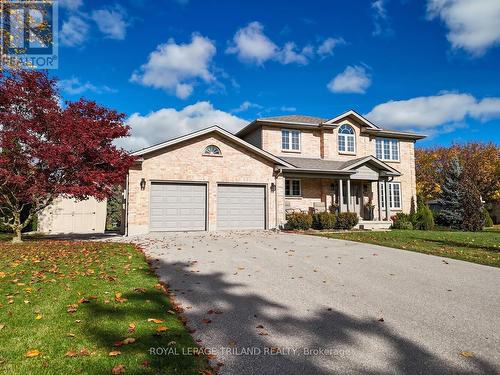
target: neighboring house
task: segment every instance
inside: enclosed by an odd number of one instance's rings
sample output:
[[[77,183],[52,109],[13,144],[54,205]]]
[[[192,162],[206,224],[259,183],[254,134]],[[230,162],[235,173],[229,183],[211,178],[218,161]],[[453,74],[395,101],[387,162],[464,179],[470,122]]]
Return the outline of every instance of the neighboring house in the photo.
[[[47,207],[38,214],[37,223],[37,232],[48,234],[72,233],[79,234],[104,233],[105,229],[106,215],[106,200],[98,201],[92,197],[82,201],[76,201],[71,198],[58,197],[51,205]]]
[[[294,115],[257,119],[234,135],[224,129],[214,126],[155,145],[133,153],[138,159],[129,172],[127,186],[126,230],[129,235],[157,231],[175,231],[278,228],[284,225],[286,212],[335,210],[356,212],[361,218],[361,225],[368,227],[373,221],[385,221],[385,227],[391,215],[401,211],[409,212],[412,199],[416,194],[414,142],[425,137],[412,133],[383,130],[352,110],[329,120],[315,117]]]

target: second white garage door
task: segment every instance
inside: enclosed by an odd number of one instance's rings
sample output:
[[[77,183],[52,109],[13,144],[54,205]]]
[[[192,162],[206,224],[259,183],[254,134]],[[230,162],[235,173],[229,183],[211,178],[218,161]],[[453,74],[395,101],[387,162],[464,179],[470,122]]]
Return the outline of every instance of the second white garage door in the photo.
[[[218,185],[217,198],[217,229],[265,229],[265,186],[241,185]]]

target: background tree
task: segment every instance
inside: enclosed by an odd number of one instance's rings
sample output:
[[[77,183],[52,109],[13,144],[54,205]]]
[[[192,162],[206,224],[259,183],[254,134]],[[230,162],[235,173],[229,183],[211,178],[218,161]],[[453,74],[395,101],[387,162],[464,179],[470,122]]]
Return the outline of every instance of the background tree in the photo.
[[[123,124],[124,114],[102,107],[94,102],[81,99],[76,102],[66,102],[64,108],[60,104],[61,100],[56,88],[56,80],[49,78],[46,73],[38,71],[16,71],[6,74],[0,72],[0,213],[5,226],[10,227],[15,234],[13,241],[21,241],[21,231],[37,213],[52,203],[55,198],[62,195],[82,200],[92,196],[102,200],[111,195],[113,186],[122,182],[133,159],[124,150],[116,148],[113,144],[114,139],[128,135],[129,128]],[[20,213],[24,210],[28,210],[28,215],[23,220]]]
[[[460,183],[460,197],[462,213],[463,216],[460,228],[465,231],[479,231],[483,229],[485,222],[485,216],[483,212],[483,205],[478,187],[468,173],[463,173]]]
[[[444,181],[445,172],[453,157],[458,159],[464,171],[474,182],[478,188],[481,196],[486,202],[500,202],[500,151],[498,146],[492,143],[481,143],[475,142],[462,145],[455,144],[450,147],[439,147],[420,149],[415,149],[417,189],[418,193],[423,194],[426,200],[435,199],[439,198],[441,191],[441,186]]]
[[[463,215],[461,193],[460,183],[462,174],[462,169],[457,158],[453,158],[449,166],[444,173],[444,180],[441,186],[441,194],[438,201],[442,208],[439,212],[439,218],[442,223],[454,228],[459,228],[463,220]]]

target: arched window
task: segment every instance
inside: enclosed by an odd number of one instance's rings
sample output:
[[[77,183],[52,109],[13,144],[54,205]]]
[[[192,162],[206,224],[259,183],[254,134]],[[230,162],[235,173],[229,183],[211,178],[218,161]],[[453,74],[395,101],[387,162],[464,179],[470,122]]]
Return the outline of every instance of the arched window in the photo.
[[[220,148],[214,145],[210,145],[206,147],[204,151],[204,155],[217,156],[221,156],[222,154]]]
[[[355,153],[355,131],[350,125],[344,124],[339,127],[338,134],[338,151],[340,152]]]

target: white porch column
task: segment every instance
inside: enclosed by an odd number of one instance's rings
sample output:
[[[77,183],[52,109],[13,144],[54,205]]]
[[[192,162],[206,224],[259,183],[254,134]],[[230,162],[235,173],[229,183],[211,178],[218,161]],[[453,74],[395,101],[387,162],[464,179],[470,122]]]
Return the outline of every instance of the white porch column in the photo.
[[[343,180],[341,179],[338,180],[339,186],[339,195],[338,199],[339,209],[339,213],[342,212],[343,198]]]
[[[380,180],[378,180],[377,182],[377,186],[378,204],[377,210],[378,212],[378,220],[381,221],[382,219],[382,207],[381,202],[382,204],[381,184]]]
[[[389,190],[388,179],[384,180],[384,186],[385,198],[385,202],[386,220],[389,221],[390,219],[390,209],[389,194]]]
[[[350,179],[347,179],[347,212],[350,212],[351,204],[351,188]]]

